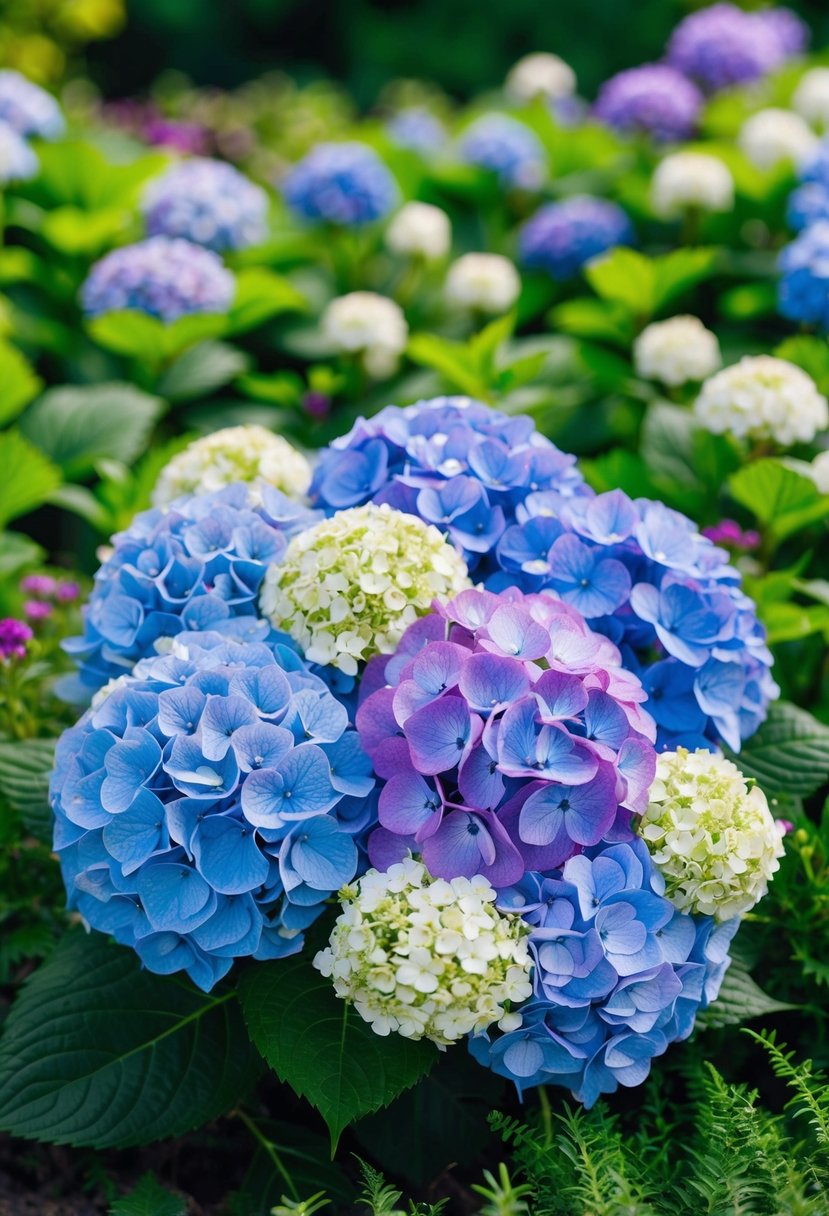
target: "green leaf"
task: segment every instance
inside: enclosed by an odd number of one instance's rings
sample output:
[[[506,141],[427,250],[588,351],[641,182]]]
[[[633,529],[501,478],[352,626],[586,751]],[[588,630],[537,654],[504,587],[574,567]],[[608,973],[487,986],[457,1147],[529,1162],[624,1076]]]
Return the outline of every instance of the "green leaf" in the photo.
[[[264,268],[251,268],[239,272],[234,301],[229,313],[227,332],[231,334],[243,333],[282,313],[289,311],[304,311],[308,308],[306,298],[287,279]]]
[[[71,206],[62,206],[48,212],[44,218],[40,231],[53,247],[66,255],[93,258],[112,245],[129,225],[132,219],[131,211],[122,205],[90,211]]]
[[[797,1008],[797,1006],[779,1001],[761,990],[736,952],[723,980],[719,995],[709,1008],[698,1015],[697,1025],[702,1028],[717,1028],[740,1024],[751,1019]]]
[[[158,391],[163,397],[172,402],[188,400],[207,395],[242,374],[249,368],[250,360],[245,353],[226,343],[215,341],[206,341],[193,346],[172,363],[158,384]]]
[[[822,605],[807,607],[793,603],[778,603],[770,603],[762,612],[762,618],[767,630],[769,644],[798,640],[829,629],[829,607]]]
[[[42,387],[42,383],[22,354],[7,343],[0,341],[0,425],[5,425],[19,414],[24,407],[35,397]]]
[[[330,1160],[327,1138],[294,1123],[256,1119],[256,1127],[276,1152],[272,1153],[260,1144],[250,1163],[238,1192],[230,1197],[229,1207],[234,1216],[263,1216],[285,1196],[295,1200],[305,1198],[320,1190],[345,1208],[354,1200],[354,1189],[339,1165]]]
[[[806,335],[791,336],[777,346],[773,353],[776,357],[786,360],[800,367],[814,379],[820,392],[826,395],[829,391],[829,344],[823,339]]]
[[[553,309],[551,314],[552,326],[575,336],[609,342],[627,350],[634,338],[634,327],[628,310],[617,302],[584,298],[564,302]]]
[[[164,324],[156,318],[135,310],[125,310],[105,314],[87,321],[87,326],[90,336],[100,345],[116,353],[143,361],[152,367],[158,363],[164,348]]]
[[[55,739],[31,739],[9,743],[0,743],[0,791],[19,814],[26,829],[43,842],[51,842],[53,816],[48,798],[49,779],[54,759]]]
[[[240,982],[240,999],[251,1038],[274,1072],[319,1111],[329,1128],[333,1151],[345,1126],[387,1104],[429,1071],[438,1053],[427,1041],[414,1042],[397,1035],[380,1038],[354,1009],[335,995],[332,984],[312,967],[306,953],[246,970]]]
[[[161,398],[149,395],[126,383],[110,382],[96,385],[66,386],[49,390],[28,410],[20,425],[29,440],[62,468],[67,479],[79,479],[93,472],[98,461],[105,457],[129,464],[146,448],[153,427],[166,405]]]
[[[804,527],[823,519],[829,514],[829,496],[820,495],[812,479],[794,470],[778,459],[766,458],[747,465],[732,475],[728,482],[729,491],[735,500],[752,512],[759,521],[767,526],[776,540],[781,540]]]
[[[649,316],[654,308],[656,277],[655,261],[634,250],[623,247],[618,247],[589,263],[584,272],[588,282],[603,299],[622,304],[633,316]]]
[[[488,385],[482,382],[475,362],[467,345],[429,334],[416,334],[408,341],[407,354],[414,362],[440,372],[450,386],[473,397],[486,398],[488,394]]]
[[[653,312],[660,312],[677,297],[711,276],[715,271],[718,258],[718,250],[711,248],[677,249],[655,260],[655,277],[653,291]]]
[[[0,433],[0,467],[2,474],[0,481],[0,529],[11,520],[23,515],[45,502],[61,481],[61,471],[49,460],[16,429]]]
[[[786,794],[805,797],[813,793],[829,780],[829,728],[805,710],[786,702],[778,702],[770,707],[767,719],[744,744],[738,756],[730,756],[745,775],[755,778],[767,794]]]
[[[108,158],[92,144],[78,141],[62,140],[54,144],[40,144],[38,151],[40,170],[37,178],[28,189],[37,202],[51,210],[65,206],[93,212],[115,206],[130,207],[136,202],[141,185],[151,176],[160,172],[170,161],[165,154],[152,153],[126,163],[118,163]]]
[[[137,1185],[129,1194],[115,1201],[110,1208],[108,1216],[186,1216],[187,1207],[185,1201],[166,1190],[151,1173],[142,1177]]]
[[[223,1114],[247,1092],[258,1070],[233,994],[205,995],[180,978],[161,977],[142,970],[132,950],[112,945],[100,934],[72,930],[22,989],[6,1021],[0,1045],[0,1127],[19,1137],[97,1148],[133,1146],[177,1136]]]

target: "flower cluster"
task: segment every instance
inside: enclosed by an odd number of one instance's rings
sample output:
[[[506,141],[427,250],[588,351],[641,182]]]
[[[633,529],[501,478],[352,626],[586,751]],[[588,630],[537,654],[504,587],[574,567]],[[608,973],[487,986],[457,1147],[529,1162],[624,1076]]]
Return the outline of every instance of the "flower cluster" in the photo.
[[[164,506],[185,495],[211,493],[235,482],[252,483],[260,480],[292,498],[301,499],[308,489],[311,479],[311,468],[307,458],[282,437],[259,425],[245,425],[221,429],[194,441],[173,457],[161,471],[152,494],[153,505]]]
[[[829,333],[829,249],[829,217],[812,224],[781,251],[778,262],[781,275],[778,291],[778,306],[782,316],[801,324],[814,325],[822,332]]]
[[[788,196],[786,218],[789,226],[796,231],[801,231],[820,221],[829,221],[829,190],[823,182],[805,181]]]
[[[409,858],[383,873],[371,870],[342,894],[344,909],[332,931],[329,947],[316,955],[313,965],[325,976],[332,977],[337,995],[350,1003],[379,1036],[396,1032],[410,1039],[428,1039],[444,1047],[497,1021],[502,1029],[513,1028],[521,1019],[505,1007],[525,1000],[533,993],[529,975],[532,963],[527,946],[528,926],[517,916],[499,912],[495,906],[496,892],[484,878],[431,879],[423,865]]]
[[[316,516],[268,486],[233,485],[219,492],[184,499],[168,509],[157,508],[138,514],[127,530],[113,536],[113,550],[96,575],[94,588],[84,612],[84,635],[67,640],[65,647],[80,663],[80,679],[87,688],[98,689],[108,680],[130,670],[136,661],[154,653],[182,631],[221,628],[239,637],[267,635],[267,626],[256,617],[257,596],[268,565],[282,558],[290,536],[313,521]]]
[[[360,226],[382,219],[394,208],[398,197],[397,186],[387,167],[373,149],[359,142],[323,143],[316,146],[290,171],[281,184],[283,196],[290,209],[300,218],[313,222],[325,222],[344,227]]]
[[[267,234],[268,199],[265,192],[228,163],[206,158],[196,158],[174,166],[149,185],[142,200],[142,207],[149,236],[182,237],[196,244],[219,252],[244,248],[262,242]]]
[[[15,71],[7,69],[0,71],[0,120],[12,127],[17,134],[25,138],[55,139],[63,132],[65,124],[62,112],[57,102],[50,94]]]
[[[338,814],[342,802],[365,800],[373,785],[370,767],[342,708],[292,651],[282,646],[232,642],[219,633],[182,633],[170,655],[144,659],[59,740],[50,791],[56,819],[54,845],[59,856],[70,903],[90,926],[135,949],[147,969],[164,975],[184,970],[203,990],[210,990],[238,957],[275,958],[298,952],[303,944],[303,931],[319,915],[327,898],[357,873],[358,851],[353,834],[361,818]]]
[[[411,150],[423,156],[431,154],[438,150],[447,142],[447,132],[439,118],[429,110],[420,106],[411,106],[400,110],[389,119],[386,129],[392,140],[401,147]]]
[[[529,190],[537,189],[547,177],[547,161],[544,149],[535,133],[523,123],[504,114],[492,113],[481,116],[464,131],[459,146],[460,158],[465,162],[494,172],[505,187]]]
[[[45,573],[35,573],[24,576],[19,582],[19,591],[27,597],[23,605],[23,612],[28,621],[37,622],[48,620],[53,614],[56,607],[74,604],[80,594],[80,586],[72,579],[60,579]]]
[[[169,323],[187,314],[224,313],[230,307],[235,291],[235,279],[215,253],[183,239],[156,236],[135,244],[115,250],[94,264],[82,288],[82,302],[85,313],[92,317],[115,311],[136,310]]]
[[[603,839],[630,839],[630,812],[644,809],[655,767],[654,724],[641,707],[646,695],[637,678],[622,668],[619,651],[607,638],[592,632],[580,615],[550,595],[494,594],[470,588],[407,630],[392,660],[379,660],[371,683],[385,682],[361,701],[356,720],[361,742],[383,784],[378,803],[379,826],[368,839],[370,861],[381,868],[411,852],[419,852],[430,873],[441,878],[481,875],[498,888],[518,882],[526,870],[548,870]]]
[[[811,441],[817,432],[829,426],[829,405],[807,373],[788,361],[770,356],[744,356],[739,362],[724,369],[705,382],[695,405],[695,413],[701,424],[712,433],[730,433],[740,438],[774,442],[782,446]],[[829,239],[829,223],[824,232]],[[806,240],[808,233],[798,240]]]
[[[577,273],[586,262],[614,247],[633,243],[634,235],[630,221],[623,209],[611,201],[586,195],[576,195],[569,198],[542,206],[523,227],[520,235],[519,252],[520,260],[527,268],[542,270],[555,279],[566,279]]]
[[[641,376],[659,381],[667,386],[680,386],[690,381],[701,382],[718,370],[722,362],[717,336],[705,327],[696,316],[681,315],[648,325],[637,338],[634,344],[634,362],[637,373]]]
[[[7,122],[0,120],[0,186],[13,182],[30,180],[38,172],[39,164],[37,156],[22,136]]]
[[[439,260],[448,254],[451,243],[451,225],[449,217],[445,211],[430,204],[415,201],[408,203],[394,216],[385,234],[385,242],[388,249],[396,254],[430,261]]]
[[[356,291],[332,300],[325,309],[321,321],[322,334],[329,344],[340,354],[360,355],[366,372],[375,379],[382,379],[394,374],[408,339],[408,327],[404,312],[394,300],[374,292]]]
[[[459,308],[476,310],[489,314],[497,314],[505,312],[514,304],[520,293],[521,281],[513,263],[507,258],[497,254],[485,253],[468,253],[456,260],[449,269],[445,287],[446,299]]]
[[[651,183],[651,197],[654,209],[663,218],[676,217],[689,210],[698,210],[706,212],[728,212],[734,207],[734,180],[728,167],[717,157],[698,152],[682,151],[667,155],[659,164],[654,172]]]
[[[829,67],[815,67],[806,72],[801,78],[792,97],[792,108],[813,126],[824,128],[829,124]]]
[[[622,71],[605,82],[600,90],[595,106],[595,114],[611,128],[623,134],[642,132],[650,134],[656,140],[669,142],[689,138],[695,129],[703,98],[696,85],[679,71],[667,64],[646,64]]]
[[[539,96],[549,102],[554,102],[571,97],[576,89],[576,76],[572,68],[557,55],[549,53],[532,53],[523,57],[512,67],[505,81],[505,90],[512,99],[520,103],[528,102]]]
[[[717,90],[758,79],[778,66],[797,49],[792,47],[791,31],[787,38],[781,40],[773,10],[760,13],[748,13],[731,3],[717,3],[691,14],[678,24],[670,40],[667,53],[669,62],[683,73],[696,79],[708,89]]]
[[[691,1033],[697,1012],[715,1000],[729,962],[727,951],[739,923],[737,919],[717,927],[711,918],[695,919],[678,911],[664,896],[664,884],[642,840],[591,850],[568,861],[559,874],[530,873],[511,890],[499,892],[499,908],[520,912],[531,927],[530,948],[534,963],[534,997],[521,1007],[522,1027],[496,1037],[484,1032],[469,1041],[473,1057],[522,1089],[549,1082],[566,1087],[589,1108],[602,1094],[642,1083],[649,1073],[652,1059]]]
[[[24,658],[27,651],[27,646],[34,636],[31,627],[25,622],[16,618],[2,618],[0,622],[0,661],[6,661],[13,658]]]
[[[276,629],[285,630],[301,646],[309,662],[334,666],[349,677],[357,674],[359,663],[374,655],[392,652],[409,625],[429,611],[433,598],[450,596],[469,585],[466,566],[459,553],[436,528],[389,506],[370,504],[339,512],[294,537],[283,556],[268,569],[261,595],[261,608]]]
[[[660,754],[647,806],[638,829],[648,846],[654,862],[666,882],[666,896],[681,912],[696,913],[723,921],[748,913],[767,892],[769,878],[779,869],[779,859],[783,853],[782,837],[770,812],[764,793],[757,785],[749,788],[743,775],[731,761],[706,751],[689,752],[685,749]]]
[[[743,124],[738,135],[738,145],[752,163],[762,170],[771,169],[781,161],[791,161],[798,166],[806,164],[814,155],[818,146],[817,137],[803,118],[792,111],[778,108],[767,108],[754,113]]]

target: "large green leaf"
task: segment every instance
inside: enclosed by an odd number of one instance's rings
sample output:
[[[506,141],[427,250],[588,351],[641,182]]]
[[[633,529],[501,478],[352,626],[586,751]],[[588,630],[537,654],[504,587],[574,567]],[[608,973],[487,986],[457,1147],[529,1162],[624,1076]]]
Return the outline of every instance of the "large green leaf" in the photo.
[[[386,1105],[430,1070],[437,1055],[436,1049],[426,1041],[413,1042],[395,1034],[381,1039],[348,1004],[336,997],[330,980],[320,976],[304,954],[246,970],[240,985],[240,999],[251,1038],[275,1073],[318,1110],[328,1126],[334,1148],[345,1126]]]
[[[709,1007],[698,1016],[697,1023],[701,1028],[710,1027],[714,1028],[740,1024],[748,1020],[792,1009],[797,1006],[779,1001],[765,993],[753,979],[739,953],[735,954],[723,980],[718,997]]]
[[[165,1189],[152,1174],[145,1174],[129,1194],[113,1202],[108,1216],[186,1216],[187,1208],[186,1202]]]
[[[303,311],[308,307],[305,298],[289,280],[261,267],[242,270],[238,275],[235,298],[228,316],[228,333],[235,334],[246,332],[275,316],[288,311]]]
[[[813,793],[829,780],[829,728],[805,710],[786,702],[778,702],[770,707],[768,717],[752,737],[745,741],[739,755],[732,757],[745,774],[755,778],[768,794],[787,794],[804,797]]]
[[[61,482],[60,470],[40,451],[16,430],[0,433],[0,467],[2,474],[0,481],[0,528],[13,519],[23,515],[45,502]]]
[[[52,814],[48,799],[48,784],[54,758],[55,739],[31,739],[0,744],[0,791],[20,816],[25,827],[42,841],[51,841]]]
[[[26,404],[35,397],[41,386],[41,382],[27,361],[19,351],[5,342],[0,341],[0,425],[5,425],[19,414]]]
[[[250,360],[245,353],[226,343],[215,341],[205,341],[189,349],[173,362],[158,384],[158,390],[168,401],[175,402],[206,396],[248,370]]]
[[[774,458],[765,458],[749,464],[735,472],[728,481],[728,487],[732,496],[755,515],[760,522],[766,525],[777,539],[781,540],[807,525],[829,516],[829,497],[819,493],[812,479]]]
[[[102,935],[71,931],[22,990],[9,1015],[0,1042],[0,1128],[20,1137],[99,1148],[132,1146],[179,1135],[224,1113],[247,1092],[260,1067],[245,1033],[234,994],[206,995],[179,978],[157,976],[141,970],[133,951],[110,944]]]

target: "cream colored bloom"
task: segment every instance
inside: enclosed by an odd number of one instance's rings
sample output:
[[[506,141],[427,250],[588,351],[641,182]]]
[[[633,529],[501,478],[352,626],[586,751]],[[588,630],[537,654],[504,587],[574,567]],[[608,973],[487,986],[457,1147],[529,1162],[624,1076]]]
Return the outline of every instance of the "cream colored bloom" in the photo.
[[[576,89],[576,76],[571,66],[555,54],[539,52],[526,55],[513,66],[506,79],[505,88],[510,97],[517,102],[528,102],[539,96],[551,102],[571,96]]]
[[[449,302],[461,308],[478,310],[485,313],[496,314],[508,311],[517,300],[521,287],[520,277],[512,262],[499,254],[471,253],[463,256],[453,263],[448,272],[445,289],[446,297]]]
[[[769,108],[757,112],[746,120],[738,135],[738,145],[753,164],[759,169],[770,169],[780,162],[788,160],[798,166],[804,163],[817,149],[819,141],[805,120],[798,114],[791,111],[777,108]]]
[[[297,499],[302,498],[310,485],[311,467],[306,457],[282,437],[259,425],[244,425],[225,428],[196,440],[170,460],[161,472],[152,495],[154,505],[163,506],[183,495],[213,492],[235,482],[254,482],[260,480]]]
[[[392,252],[402,256],[419,257],[429,261],[439,260],[448,254],[451,244],[451,222],[446,212],[435,206],[420,202],[409,202],[393,218],[386,232],[385,243]]]
[[[706,328],[698,318],[688,315],[682,315],[648,325],[634,342],[634,363],[638,375],[671,386],[678,386],[690,381],[701,382],[721,367],[722,361],[717,336]]]
[[[393,374],[408,341],[408,326],[403,311],[393,300],[373,292],[357,291],[335,299],[329,303],[322,316],[322,330],[326,339],[337,351],[347,354],[361,354],[367,373],[378,380]]]
[[[792,108],[804,119],[813,126],[823,128],[829,126],[829,67],[815,67],[805,73],[799,82],[792,98]]]
[[[730,433],[739,438],[774,441],[782,446],[811,441],[817,432],[829,426],[829,405],[808,373],[787,361],[770,356],[747,356],[704,382],[694,407],[696,416],[701,425],[713,433]]]
[[[689,151],[682,151],[666,156],[659,164],[654,172],[651,183],[651,199],[655,211],[666,219],[677,216],[690,207],[709,212],[728,212],[734,206],[734,182],[730,170],[722,161],[711,155]]]

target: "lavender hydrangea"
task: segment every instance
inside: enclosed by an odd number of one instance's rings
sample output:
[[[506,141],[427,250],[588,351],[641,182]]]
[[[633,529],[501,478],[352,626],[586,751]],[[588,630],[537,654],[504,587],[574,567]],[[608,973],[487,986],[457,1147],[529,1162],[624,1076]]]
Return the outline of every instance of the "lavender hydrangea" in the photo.
[[[427,156],[441,149],[447,141],[447,133],[443,124],[437,116],[423,106],[411,106],[400,110],[389,119],[386,125],[386,130],[392,141],[401,147],[411,150],[423,156]]]
[[[522,1026],[505,1034],[486,1032],[470,1039],[471,1054],[481,1063],[514,1082],[520,1092],[536,1085],[550,1083],[566,1087],[589,1108],[603,1094],[643,1083],[654,1058],[691,1033],[697,1013],[715,1000],[730,962],[727,950],[740,922],[736,919],[717,927],[710,917],[692,917],[676,910],[664,895],[665,885],[641,840],[588,849],[551,874],[531,872],[512,888],[499,894],[500,910],[520,913],[531,926],[530,950],[534,960],[534,996],[520,1007]]]
[[[37,156],[23,137],[7,122],[0,120],[0,187],[12,182],[29,180],[37,174],[39,165]]]
[[[611,201],[587,195],[577,195],[541,207],[522,228],[519,243],[519,257],[525,267],[544,271],[558,281],[575,275],[586,262],[614,247],[633,243],[634,235],[631,223],[623,209]]]
[[[268,198],[265,192],[228,163],[207,158],[196,158],[173,166],[148,186],[141,203],[149,236],[183,237],[193,243],[218,252],[245,248],[263,242],[267,233]]]
[[[231,305],[235,290],[235,279],[215,253],[183,239],[155,236],[144,241],[115,250],[93,265],[81,291],[83,309],[90,318],[113,311],[135,310],[169,323],[189,314],[224,313]]]
[[[798,186],[789,196],[787,204],[786,217],[789,227],[798,232],[820,221],[829,220],[829,186],[820,181],[807,181]]]
[[[631,839],[630,813],[644,810],[655,770],[654,723],[641,707],[646,695],[637,678],[623,669],[618,649],[606,638],[591,631],[580,614],[553,596],[466,590],[406,630],[392,659],[376,658],[365,685],[376,689],[363,699],[355,718],[361,741],[380,780],[379,825],[368,840],[369,858],[380,871],[411,853],[419,853],[430,874],[446,879],[481,875],[497,889],[517,883],[528,870],[549,870],[599,841]]]
[[[770,30],[776,40],[780,52],[786,58],[800,55],[808,49],[811,35],[808,24],[791,9],[784,7],[760,9],[751,15],[754,21]]]
[[[821,332],[829,332],[829,218],[818,220],[807,228],[779,254],[778,265],[781,275],[778,288],[778,309],[783,316],[797,323],[816,326]]]
[[[178,500],[165,509],[156,508],[138,514],[127,529],[112,538],[113,552],[100,568],[84,616],[83,636],[68,639],[64,646],[80,665],[80,680],[87,689],[98,689],[110,679],[130,671],[134,663],[166,646],[181,632],[221,628],[234,637],[260,639],[269,636],[269,625],[257,616],[257,597],[268,566],[282,556],[290,538],[318,517],[271,487],[235,484],[220,491]]]
[[[669,63],[710,90],[717,90],[759,79],[775,68],[790,54],[791,34],[781,40],[779,31],[769,13],[759,14],[748,13],[731,3],[717,3],[693,13],[682,20],[674,31],[666,51]]]
[[[369,763],[343,709],[294,652],[278,644],[239,643],[210,631],[179,634],[171,654],[143,659],[131,675],[121,677],[59,741],[50,792],[55,814],[54,847],[59,856],[70,907],[78,911],[87,925],[135,949],[146,968],[161,975],[184,971],[206,992],[228,972],[235,958],[276,959],[301,950],[304,931],[322,911],[327,898],[356,875],[359,854],[354,832],[361,832],[373,782]]]
[[[459,144],[459,155],[464,162],[495,172],[503,186],[533,190],[541,185],[547,175],[547,163],[544,149],[535,133],[518,120],[498,112],[481,116],[464,131]]]
[[[595,106],[595,114],[611,128],[622,134],[645,132],[660,141],[675,141],[689,138],[695,129],[703,98],[697,86],[677,69],[667,64],[646,64],[620,72],[605,82],[600,91]]]
[[[6,122],[23,138],[55,139],[62,134],[65,124],[62,112],[57,102],[49,93],[13,69],[0,70],[0,121]]]
[[[392,211],[398,200],[398,187],[388,168],[372,148],[359,142],[318,144],[290,171],[281,184],[283,196],[290,209],[302,219],[313,222],[325,222],[345,227],[360,226],[382,219]]]

